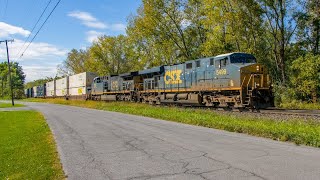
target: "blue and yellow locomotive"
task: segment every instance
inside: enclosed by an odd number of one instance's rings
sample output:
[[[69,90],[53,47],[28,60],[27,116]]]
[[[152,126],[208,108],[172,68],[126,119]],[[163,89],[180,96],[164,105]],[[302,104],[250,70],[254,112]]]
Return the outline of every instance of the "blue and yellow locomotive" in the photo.
[[[211,57],[188,61],[184,63],[171,65],[166,65],[144,70],[117,75],[104,76],[95,78],[92,87],[91,98],[95,100],[137,101],[153,104],[172,103],[197,104],[197,105],[230,108],[264,108],[273,106],[273,97],[270,80],[267,69],[263,65],[256,63],[256,59],[253,55],[244,53],[230,53]]]

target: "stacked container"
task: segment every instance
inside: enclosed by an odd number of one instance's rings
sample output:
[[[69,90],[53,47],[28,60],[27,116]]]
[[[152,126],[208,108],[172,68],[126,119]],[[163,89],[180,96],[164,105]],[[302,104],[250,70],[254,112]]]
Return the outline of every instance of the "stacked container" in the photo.
[[[30,89],[24,89],[24,93],[26,98],[28,98],[29,90]]]
[[[69,79],[70,78],[67,77],[63,78],[56,80],[56,92],[55,90],[56,94],[54,94],[58,97],[63,97],[68,95],[69,93],[68,91]]]
[[[85,72],[83,73],[78,74],[71,76],[69,76],[69,95],[72,96],[78,96],[85,95],[89,94],[89,91],[91,91],[91,85],[93,81],[94,78],[98,76],[94,73],[89,72]]]
[[[49,82],[46,83],[46,96],[48,97],[52,97],[56,96],[56,92],[55,94],[56,90],[56,80]]]
[[[38,97],[37,94],[37,86],[35,86],[32,88],[33,94],[32,98],[33,97]]]

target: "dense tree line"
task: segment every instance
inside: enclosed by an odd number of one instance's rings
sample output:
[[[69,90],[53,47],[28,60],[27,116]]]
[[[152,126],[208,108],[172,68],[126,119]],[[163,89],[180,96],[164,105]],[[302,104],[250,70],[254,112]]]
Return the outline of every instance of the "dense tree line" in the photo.
[[[216,55],[235,51],[251,53],[257,57],[258,62],[266,65],[273,79],[278,101],[282,101],[296,99],[315,102],[320,93],[320,0],[165,0],[142,0],[142,4],[135,15],[128,17],[128,23],[126,35],[112,36],[101,36],[92,45],[85,50],[78,50],[74,49],[69,53],[67,58],[58,68],[59,72],[64,75],[89,71],[96,72],[101,75],[122,73],[129,71],[138,70],[155,66],[183,62],[187,60]]]
[[[14,97],[16,98],[20,98],[24,97],[24,86],[25,76],[21,66],[16,62],[10,62],[11,74],[13,90]],[[10,83],[9,78],[8,63],[6,62],[1,62],[0,65],[0,98],[2,98],[2,99],[11,97]]]
[[[42,85],[48,82],[49,82],[60,78],[62,78],[57,76],[53,78],[51,77],[47,77],[40,79],[35,80],[27,83],[23,86],[26,88],[33,88],[31,87]]]

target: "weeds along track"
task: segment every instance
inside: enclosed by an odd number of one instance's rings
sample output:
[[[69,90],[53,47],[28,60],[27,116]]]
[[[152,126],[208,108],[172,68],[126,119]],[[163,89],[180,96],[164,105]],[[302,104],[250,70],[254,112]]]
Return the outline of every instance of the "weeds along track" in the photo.
[[[318,123],[320,123],[320,110],[313,110],[291,109],[272,108],[264,109],[260,109],[259,111],[243,110],[241,111],[237,109],[231,109],[217,108],[201,106],[181,105],[179,106],[171,104],[162,104],[159,106],[173,106],[183,108],[201,109],[205,109],[216,112],[220,114],[224,114],[240,116],[248,116],[258,118],[265,118],[282,121],[283,120],[287,121],[288,120],[295,120],[299,119],[306,120],[314,120]]]

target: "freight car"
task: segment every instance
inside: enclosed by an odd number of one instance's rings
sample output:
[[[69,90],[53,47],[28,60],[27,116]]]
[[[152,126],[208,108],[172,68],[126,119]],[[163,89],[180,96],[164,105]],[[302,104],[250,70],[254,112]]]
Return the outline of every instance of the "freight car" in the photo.
[[[54,81],[47,82],[46,85],[46,97],[51,98],[55,97],[56,95],[56,80],[52,80]]]
[[[55,90],[56,88],[55,92],[55,96],[61,98],[66,98],[69,94],[69,78],[68,76],[57,80],[56,79]]]
[[[69,76],[68,95],[67,99],[68,98],[75,99],[87,99],[88,97],[88,93],[89,95],[91,91],[91,87],[93,80],[97,75],[97,74],[89,72],[85,72],[70,76]]]
[[[30,97],[35,97],[36,99],[37,95],[37,86],[34,86],[32,89],[32,96]]]
[[[35,91],[37,92],[35,97],[40,98],[45,98],[46,96],[46,84],[42,84],[42,85],[36,87],[37,90]]]
[[[24,94],[26,98],[29,98],[29,89],[24,89]]]
[[[267,70],[263,65],[256,63],[256,59],[253,55],[245,53],[230,53],[217,56],[188,61],[184,63],[165,66],[160,66],[145,70],[123,74],[98,77],[95,78],[92,85],[92,90],[90,98],[94,100],[106,100],[129,101],[143,102],[152,104],[171,103],[180,103],[195,104],[203,106],[210,106],[228,108],[264,108],[273,106],[273,98],[270,79]]]
[[[29,98],[35,97],[34,96],[33,88],[28,88],[27,91],[28,94],[27,95],[28,99]]]

